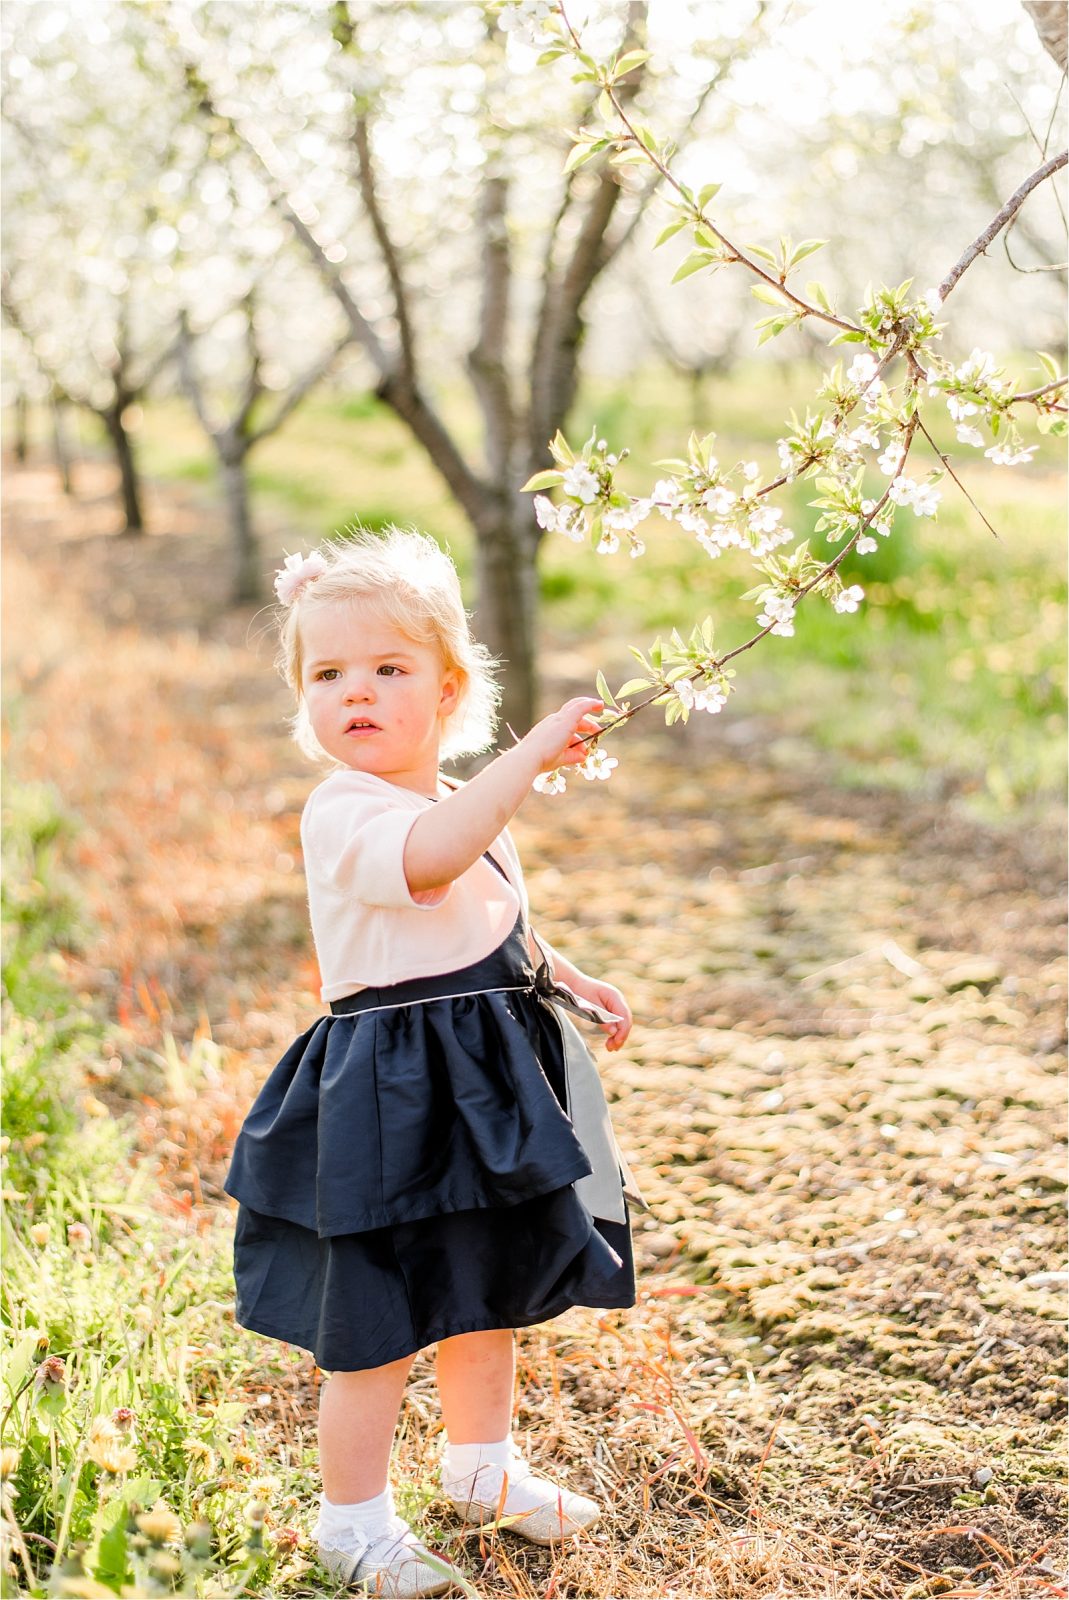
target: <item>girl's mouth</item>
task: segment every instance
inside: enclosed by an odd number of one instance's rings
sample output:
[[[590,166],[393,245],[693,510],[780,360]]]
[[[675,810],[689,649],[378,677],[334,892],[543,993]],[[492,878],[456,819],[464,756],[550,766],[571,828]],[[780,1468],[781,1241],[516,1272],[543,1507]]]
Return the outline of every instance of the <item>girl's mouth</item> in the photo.
[[[369,734],[379,730],[378,726],[364,719],[354,719],[349,725],[346,730],[346,734]]]

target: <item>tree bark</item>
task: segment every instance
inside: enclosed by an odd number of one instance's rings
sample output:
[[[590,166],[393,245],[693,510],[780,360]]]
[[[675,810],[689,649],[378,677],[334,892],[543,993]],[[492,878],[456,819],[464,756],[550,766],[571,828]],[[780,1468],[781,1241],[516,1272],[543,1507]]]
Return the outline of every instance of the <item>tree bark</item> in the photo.
[[[499,741],[506,749],[511,742],[509,726],[520,736],[535,722],[538,711],[537,641],[538,581],[533,545],[523,517],[528,505],[510,506],[506,500],[475,526],[477,601],[475,611],[475,634],[502,663],[501,681],[503,688]]]
[[[259,556],[250,513],[247,472],[247,451],[237,450],[220,451],[220,469],[226,504],[231,546],[235,553],[234,581],[232,594],[233,604],[256,603],[263,598],[262,576],[259,569]]]
[[[1023,0],[1025,10],[1029,13],[1041,42],[1048,53],[1063,72],[1069,69],[1069,13],[1064,0]]]
[[[13,450],[15,459],[20,465],[26,463],[28,452],[28,402],[25,392],[20,389],[16,394],[14,404],[15,426]]]
[[[49,400],[52,427],[53,453],[63,492],[67,496],[73,496],[72,459],[66,429],[66,420],[63,400],[53,391]]]
[[[126,402],[125,397],[99,413],[112,443],[120,473],[120,486],[125,525],[123,531],[128,534],[143,534],[145,525],[142,511],[140,483],[130,436],[124,424],[122,415]]]

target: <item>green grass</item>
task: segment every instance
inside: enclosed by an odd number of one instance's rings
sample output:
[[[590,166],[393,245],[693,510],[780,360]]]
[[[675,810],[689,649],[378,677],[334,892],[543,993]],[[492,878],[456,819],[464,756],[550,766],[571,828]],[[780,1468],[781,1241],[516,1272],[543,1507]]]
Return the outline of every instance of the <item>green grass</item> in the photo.
[[[949,770],[964,783],[969,806],[991,820],[1059,790],[1065,762],[1065,560],[1061,440],[1044,439],[1028,467],[999,468],[956,441],[945,408],[931,402],[924,419],[1000,537],[994,538],[957,486],[946,476],[938,523],[901,512],[893,535],[870,557],[847,557],[841,576],[867,590],[861,612],[844,616],[817,600],[800,607],[793,639],[770,637],[735,661],[738,711],[769,713],[828,753],[840,781],[923,784],[934,770]],[[371,526],[415,522],[449,543],[471,595],[471,533],[434,469],[393,415],[370,395],[313,398],[253,458],[252,496],[271,543],[282,528],[293,543],[314,541],[358,519]],[[658,633],[712,615],[720,647],[732,649],[756,633],[756,607],[737,598],[757,580],[752,565],[737,551],[712,562],[691,537],[654,514],[646,528],[647,555],[604,557],[551,536],[541,548],[540,579],[544,639],[583,648],[615,685],[632,673],[627,644],[645,645]],[[588,383],[576,406],[569,437],[580,442],[594,424],[613,447],[631,449],[624,480],[636,493],[653,483],[656,459],[679,452],[691,422],[687,389],[669,374],[656,370],[622,384]],[[752,359],[707,387],[707,406],[721,461],[757,458],[764,474],[776,471],[775,444],[791,407],[801,410],[814,391],[814,369],[800,362],[782,370]],[[211,460],[195,421],[178,402],[149,409],[138,440],[145,470],[162,477],[211,482]],[[813,529],[815,488],[803,481],[781,495],[785,523],[819,555],[835,552]],[[440,404],[459,437],[477,440],[476,418],[466,391]],[[910,456],[914,474],[935,464],[923,443]],[[1008,365],[1026,376],[1025,357]],[[887,483],[874,472],[877,493]]]
[[[102,1106],[92,1092],[93,1071],[103,1055],[105,1022],[82,1006],[63,976],[63,952],[79,948],[89,927],[65,863],[65,848],[77,831],[51,787],[8,783],[4,815],[3,1174],[0,1403],[7,1545],[19,1584],[5,1576],[4,1594],[199,1594],[210,1575],[225,1573],[235,1589],[261,1584],[279,1565],[247,1498],[274,1491],[245,1441],[245,1405],[228,1400],[218,1373],[234,1384],[250,1364],[234,1325],[199,1309],[230,1297],[229,1234],[196,1238],[159,1203],[159,1179],[149,1158],[135,1159],[135,1118]],[[219,1078],[218,1047],[198,1038],[184,1057],[167,1034],[161,1072],[194,1097],[208,1072]],[[190,1347],[202,1339],[210,1326],[219,1361],[190,1361]],[[170,1514],[166,1522],[138,1523],[159,1503]],[[125,1462],[108,1452],[131,1446]]]

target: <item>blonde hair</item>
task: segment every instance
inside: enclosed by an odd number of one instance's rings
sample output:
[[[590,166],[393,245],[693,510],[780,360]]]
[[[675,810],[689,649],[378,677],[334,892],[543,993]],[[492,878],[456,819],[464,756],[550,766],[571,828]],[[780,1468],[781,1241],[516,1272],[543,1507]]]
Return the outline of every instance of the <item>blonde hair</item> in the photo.
[[[455,565],[430,535],[389,525],[382,533],[358,527],[347,530],[347,536],[325,541],[316,549],[328,566],[303,587],[292,605],[279,608],[280,643],[275,665],[296,696],[298,710],[289,720],[294,741],[309,759],[337,768],[343,765],[323,749],[314,733],[302,690],[303,660],[300,621],[313,607],[350,599],[371,601],[385,618],[414,643],[437,646],[445,669],[457,672],[461,682],[457,704],[443,724],[439,758],[449,760],[486,751],[493,740],[502,691],[492,675],[499,664],[486,647],[472,638]]]

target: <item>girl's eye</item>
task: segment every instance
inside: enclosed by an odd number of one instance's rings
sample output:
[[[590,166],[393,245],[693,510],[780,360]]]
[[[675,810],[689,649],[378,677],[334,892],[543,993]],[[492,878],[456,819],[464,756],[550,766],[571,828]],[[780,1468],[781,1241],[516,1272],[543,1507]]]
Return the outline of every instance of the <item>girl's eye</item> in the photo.
[[[329,673],[337,672],[337,669],[323,669],[315,674],[316,681],[317,680],[326,678]]]
[[[394,665],[388,664],[382,664],[378,670],[381,673],[392,675],[401,673],[402,669]]]

